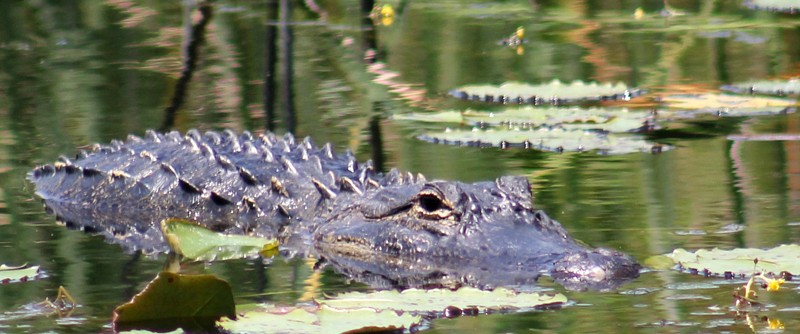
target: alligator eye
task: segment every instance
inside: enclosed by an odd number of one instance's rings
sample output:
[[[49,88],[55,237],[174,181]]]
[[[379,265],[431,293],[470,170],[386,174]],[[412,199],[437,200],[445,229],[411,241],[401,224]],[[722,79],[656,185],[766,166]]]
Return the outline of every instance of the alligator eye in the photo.
[[[422,191],[417,197],[414,208],[416,212],[425,218],[432,219],[443,219],[449,217],[452,213],[452,205],[438,193],[430,191]]]

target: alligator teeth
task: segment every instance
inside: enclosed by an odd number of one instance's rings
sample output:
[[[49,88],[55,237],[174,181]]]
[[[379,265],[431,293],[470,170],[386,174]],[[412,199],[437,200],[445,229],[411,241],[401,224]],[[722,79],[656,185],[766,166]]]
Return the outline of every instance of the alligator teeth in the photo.
[[[358,165],[355,159],[352,155],[349,155],[348,157],[347,166],[347,170],[352,173],[353,173],[358,169]]]
[[[335,199],[337,195],[330,189],[319,181],[313,178],[312,177],[312,182],[322,197],[328,199]]]

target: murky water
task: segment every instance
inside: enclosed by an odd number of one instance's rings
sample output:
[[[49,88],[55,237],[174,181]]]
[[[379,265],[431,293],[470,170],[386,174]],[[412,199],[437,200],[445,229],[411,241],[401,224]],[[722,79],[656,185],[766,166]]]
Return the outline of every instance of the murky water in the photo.
[[[391,2],[397,13],[387,25],[363,19],[359,3],[352,1],[294,2],[291,12],[293,40],[291,84],[297,123],[286,124],[286,55],[278,37],[275,66],[277,132],[293,128],[297,134],[353,150],[360,159],[380,158],[385,169],[396,167],[436,178],[475,181],[511,174],[528,176],[534,186],[535,203],[556,218],[576,237],[592,245],[623,250],[640,260],[678,248],[767,247],[800,241],[800,144],[796,141],[730,141],[727,133],[800,133],[799,114],[742,119],[713,119],[672,125],[678,134],[658,139],[677,148],[661,154],[603,155],[453,147],[426,143],[414,138],[430,126],[392,120],[392,114],[473,106],[446,96],[447,91],[460,85],[518,80],[532,83],[575,80],[620,81],[652,91],[713,89],[724,83],[800,75],[800,30],[797,17],[749,10],[736,1],[674,1],[669,4],[686,15],[666,18],[657,15],[663,4],[659,1],[545,1],[534,7],[530,1],[480,2],[475,1]],[[198,10],[187,10],[177,1],[112,1],[0,2],[0,264],[39,264],[48,276],[33,282],[0,285],[0,314],[52,297],[63,284],[81,305],[69,318],[41,317],[7,320],[0,315],[0,332],[81,332],[108,329],[112,308],[130,299],[160,270],[164,259],[130,255],[98,238],[57,226],[42,210],[24,176],[32,167],[75,152],[78,147],[161,127],[181,72],[183,35],[200,18]],[[561,310],[468,317],[433,321],[431,332],[469,331],[479,333],[536,332],[578,333],[583,332],[763,332],[780,322],[789,332],[800,329],[797,285],[790,283],[782,292],[761,296],[766,308],[748,313],[735,312],[731,292],[742,283],[667,271],[649,272],[617,292],[565,292],[574,304]],[[264,129],[264,94],[268,9],[265,1],[215,1],[184,102],[175,117],[173,129]],[[305,262],[277,260],[270,264],[246,260],[187,267],[188,272],[211,272],[231,282],[239,302],[269,301],[291,304],[306,296],[365,288],[326,271],[319,287],[307,282],[313,271]],[[528,42],[518,49],[498,45],[498,41],[524,26]],[[648,14],[641,21],[631,18],[638,5]],[[541,284],[561,289],[545,279]],[[376,132],[383,139],[376,147]]]

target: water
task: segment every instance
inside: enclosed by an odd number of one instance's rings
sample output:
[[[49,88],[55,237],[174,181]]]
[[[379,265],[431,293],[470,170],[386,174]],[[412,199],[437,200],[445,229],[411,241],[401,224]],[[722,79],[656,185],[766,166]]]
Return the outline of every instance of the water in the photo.
[[[655,16],[663,1],[541,3],[534,11],[529,1],[485,2],[454,1],[393,3],[398,14],[390,26],[365,27],[356,1],[325,1],[324,21],[305,3],[293,3],[293,91],[297,134],[353,150],[360,159],[382,157],[384,167],[424,173],[429,179],[484,180],[504,175],[525,175],[534,185],[535,204],[560,221],[575,237],[592,245],[623,250],[640,260],[678,248],[771,247],[800,240],[800,148],[796,141],[732,142],[724,136],[733,133],[800,133],[799,114],[743,119],[693,121],[674,125],[683,135],[662,139],[678,148],[664,153],[611,156],[440,146],[413,138],[432,126],[390,120],[390,114],[472,106],[446,96],[446,91],[460,85],[515,80],[536,83],[554,79],[620,81],[657,92],[682,88],[694,91],[737,81],[798,75],[800,31],[795,17],[747,10],[737,1],[678,1],[670,4],[687,15],[667,19]],[[161,268],[164,259],[125,254],[119,247],[59,226],[41,208],[24,176],[32,167],[75,152],[78,147],[160,127],[180,73],[185,14],[180,2],[117,1],[79,1],[71,2],[0,2],[0,239],[0,263],[41,265],[47,276],[34,282],[0,285],[0,312],[13,312],[23,305],[54,297],[59,286],[65,286],[81,305],[69,318],[39,317],[0,321],[0,332],[82,332],[108,329],[112,310],[142,289]],[[750,313],[735,312],[731,292],[744,282],[698,277],[672,271],[650,272],[615,293],[565,292],[574,304],[561,310],[492,315],[433,321],[431,332],[470,331],[484,333],[529,332],[764,332],[779,321],[790,331],[800,328],[796,284],[760,298],[770,307]],[[178,111],[173,128],[257,130],[264,128],[263,98],[266,4],[262,1],[216,1],[183,107]],[[268,265],[252,259],[186,267],[185,272],[211,272],[231,282],[239,303],[265,301],[292,304],[304,297],[367,288],[330,272],[323,273],[320,286],[310,283],[313,270],[301,260],[277,260]],[[285,59],[279,48],[276,65],[278,132],[287,131],[282,90]],[[525,27],[527,42],[521,50],[497,45],[520,26]],[[638,5],[649,15],[642,22],[629,19]],[[370,141],[375,130],[381,132],[381,152]],[[374,59],[364,60],[364,49],[376,50]],[[678,289],[684,282],[707,288]],[[187,17],[199,21],[197,10]],[[560,289],[545,279],[542,285]]]

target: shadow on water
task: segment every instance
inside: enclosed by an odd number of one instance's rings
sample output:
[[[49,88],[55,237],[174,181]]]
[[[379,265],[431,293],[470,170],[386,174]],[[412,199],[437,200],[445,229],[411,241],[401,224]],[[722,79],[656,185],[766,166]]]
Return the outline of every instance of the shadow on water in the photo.
[[[203,2],[196,8],[201,15],[201,18],[196,24],[192,25],[192,13],[194,10],[194,1],[188,1],[184,3],[184,24],[186,32],[184,38],[185,42],[183,68],[179,77],[176,83],[170,104],[164,111],[164,120],[160,128],[161,131],[167,131],[174,126],[175,119],[175,115],[186,97],[188,85],[189,85],[196,67],[199,56],[199,48],[204,39],[205,30],[212,17],[213,9],[211,4]]]

